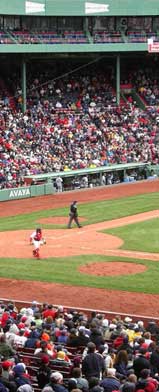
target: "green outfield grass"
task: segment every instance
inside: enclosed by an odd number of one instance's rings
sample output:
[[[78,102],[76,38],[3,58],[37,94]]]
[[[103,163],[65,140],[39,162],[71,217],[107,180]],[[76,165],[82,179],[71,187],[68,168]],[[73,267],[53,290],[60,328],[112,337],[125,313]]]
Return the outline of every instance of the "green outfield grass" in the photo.
[[[159,218],[155,218],[153,219],[134,224],[123,226],[123,227],[106,230],[104,232],[117,236],[123,239],[124,243],[121,247],[121,249],[125,249],[134,251],[151,252],[159,253]]]
[[[97,255],[82,256],[65,258],[55,258],[43,259],[38,261],[30,259],[0,259],[0,276],[16,279],[20,279],[35,280],[47,282],[54,282],[91,287],[106,288],[120,290],[158,294],[159,292],[159,262],[148,260],[138,260],[131,258],[112,257]],[[112,200],[100,201],[93,203],[78,205],[79,216],[84,217],[85,221],[81,225],[86,225],[136,214],[143,212],[152,211],[159,208],[159,193],[152,193],[132,197]],[[143,222],[105,231],[120,237],[124,240],[123,249],[127,249],[151,252],[158,252],[159,248],[159,218]],[[109,277],[98,277],[80,273],[78,269],[80,265],[95,262],[109,262],[112,261],[121,261],[146,265],[147,269],[144,273],[130,275]],[[32,230],[38,225],[39,219],[54,216],[68,216],[68,205],[67,208],[44,210],[28,214],[2,218],[0,218],[0,231],[28,229]],[[39,225],[44,228],[66,228],[65,225]]]
[[[113,257],[97,255],[81,255],[75,257],[43,259],[38,261],[31,259],[1,259],[0,264],[1,265],[0,272],[0,276],[15,279],[33,280],[47,282],[52,282],[72,285],[88,287],[104,288],[118,290],[159,294],[159,288],[158,282],[159,276],[159,263],[148,260],[138,260],[130,258]],[[90,263],[105,262],[112,262],[112,261],[144,264],[147,268],[146,272],[135,274],[122,276],[118,276],[110,277],[112,276],[104,277],[94,276],[81,273],[78,270],[81,265],[85,265]]]

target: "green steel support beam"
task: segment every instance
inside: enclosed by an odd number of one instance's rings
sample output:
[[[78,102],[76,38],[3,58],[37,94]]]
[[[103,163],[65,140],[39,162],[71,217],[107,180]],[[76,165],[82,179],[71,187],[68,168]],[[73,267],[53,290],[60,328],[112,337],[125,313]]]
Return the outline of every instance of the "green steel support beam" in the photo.
[[[24,114],[26,111],[26,63],[25,59],[23,59],[22,64],[22,110]]]
[[[120,104],[120,54],[118,54],[116,58],[116,100],[118,107]]]

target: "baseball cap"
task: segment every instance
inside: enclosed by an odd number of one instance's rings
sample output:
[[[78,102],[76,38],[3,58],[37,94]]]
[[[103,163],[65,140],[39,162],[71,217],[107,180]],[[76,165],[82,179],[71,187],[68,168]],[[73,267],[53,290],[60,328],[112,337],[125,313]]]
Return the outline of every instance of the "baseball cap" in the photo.
[[[57,359],[61,360],[65,360],[65,352],[61,351],[60,350],[57,354]]]
[[[52,372],[50,376],[51,380],[54,380],[55,382],[62,381],[63,380],[63,376],[60,372],[56,371],[57,372]]]
[[[44,364],[48,364],[50,360],[49,356],[47,354],[43,354],[41,358],[41,362]]]
[[[2,367],[4,370],[8,370],[8,368],[13,366],[14,364],[12,361],[6,360],[1,363]]]

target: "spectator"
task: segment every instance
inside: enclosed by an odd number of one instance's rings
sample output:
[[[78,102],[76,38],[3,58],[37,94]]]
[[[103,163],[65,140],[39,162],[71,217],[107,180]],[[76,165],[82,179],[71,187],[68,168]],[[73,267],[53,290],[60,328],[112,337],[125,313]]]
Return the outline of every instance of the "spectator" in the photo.
[[[20,364],[20,363],[16,365],[13,368],[13,379],[17,386],[17,388],[23,385],[27,384],[31,385],[31,381],[29,376],[27,372],[26,371],[26,367],[25,369],[24,364]]]
[[[100,386],[100,380],[98,378],[94,377],[92,377],[89,381],[89,392],[104,392],[104,388]]]
[[[83,326],[79,326],[78,331],[78,333],[74,339],[74,346],[78,347],[81,346],[86,346],[89,341],[89,337],[85,335],[85,327]]]
[[[45,385],[49,383],[50,379],[51,372],[51,368],[49,366],[50,359],[49,356],[45,355],[44,354],[41,358],[41,363],[38,369],[37,374],[38,385],[40,389],[44,388]]]
[[[22,386],[18,387],[17,392],[34,392],[34,390],[32,386],[28,384],[23,384],[25,385],[20,385]]]
[[[14,363],[10,361],[5,361],[1,363],[3,364],[1,365],[0,366],[0,384],[2,384],[6,387],[9,392],[15,392],[17,390],[17,386],[15,382],[13,381],[12,380],[12,376],[11,378],[10,372],[12,368],[14,365]]]
[[[124,335],[123,338],[123,343],[122,341],[121,345],[118,346],[117,351],[125,350],[128,354],[129,360],[132,356],[133,352],[133,347],[129,344],[129,340],[127,335]]]
[[[77,387],[77,381],[75,379],[71,378],[68,380],[68,391],[71,392],[71,391],[76,389]]]
[[[87,392],[89,388],[89,385],[87,379],[86,380],[83,376],[82,378],[82,373],[80,368],[73,368],[72,373],[72,378],[76,379],[77,383],[77,388],[81,389],[83,392]]]
[[[117,373],[126,377],[127,376],[128,364],[128,355],[126,350],[122,350],[118,351],[115,361],[114,368],[115,366],[116,370]]]
[[[110,392],[121,389],[120,388],[120,382],[118,378],[116,378],[116,369],[114,368],[109,368],[105,373],[101,382],[100,383],[100,387],[101,385],[104,389],[104,392]]]
[[[57,337],[57,342],[60,344],[65,344],[67,343],[68,335],[67,330],[62,327],[59,331],[59,335]]]
[[[52,304],[49,304],[44,310],[42,314],[42,316],[44,320],[48,317],[50,317],[48,316],[52,317],[53,321],[55,319],[57,311],[55,309]]]
[[[68,392],[68,390],[63,384],[63,375],[59,372],[52,372],[50,376],[50,381],[48,385],[49,386],[51,386],[54,392]]]
[[[103,373],[105,369],[105,364],[104,360],[101,355],[96,352],[95,353],[96,348],[95,344],[91,342],[89,342],[87,346],[88,348],[88,352],[82,362],[82,371],[85,376],[88,380],[92,377],[96,377],[100,379],[100,378]]]
[[[30,348],[35,348],[37,343],[39,339],[39,332],[38,334],[37,330],[32,330],[29,335],[25,343],[25,347]]]
[[[133,365],[134,371],[137,377],[138,378],[139,378],[142,370],[145,369],[150,369],[150,362],[146,357],[147,349],[143,348],[141,348],[137,357],[135,359],[134,357]]]
[[[2,360],[6,360],[10,358],[14,358],[14,357],[16,353],[16,352],[10,345],[6,343],[6,338],[5,334],[2,334],[0,337],[0,356]]]
[[[49,348],[49,344],[48,341],[44,340],[41,340],[40,343],[40,347],[35,349],[34,354],[35,355],[41,357],[45,354],[46,355],[50,357],[53,357],[54,351],[54,350]]]
[[[104,344],[104,339],[102,335],[102,333],[99,328],[95,327],[96,328],[91,328],[90,341],[94,343],[95,344],[97,349],[99,348],[99,346]]]
[[[150,357],[150,361],[152,372],[154,376],[159,373],[159,345],[157,345],[155,349],[153,351]]]
[[[135,392],[136,388],[136,387],[135,383],[128,381],[126,382],[125,382],[122,386],[120,390],[123,392]]]
[[[154,386],[154,390],[158,389],[158,384],[157,380],[156,380],[151,377],[150,376],[150,369],[144,369],[140,372],[140,376],[136,384],[136,390],[142,389],[147,390],[150,388],[148,387],[153,388]]]
[[[71,365],[71,362],[65,352],[61,349],[59,352],[58,350],[56,354],[55,355],[52,363],[53,363],[60,366],[67,366]]]

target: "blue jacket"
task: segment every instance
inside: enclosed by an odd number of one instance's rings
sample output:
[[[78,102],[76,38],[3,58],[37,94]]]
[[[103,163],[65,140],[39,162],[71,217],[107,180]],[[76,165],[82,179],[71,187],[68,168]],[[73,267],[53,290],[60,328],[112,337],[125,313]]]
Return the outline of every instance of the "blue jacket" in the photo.
[[[112,377],[108,376],[110,377],[106,377],[100,382],[100,386],[102,386],[106,392],[111,392],[115,390],[119,390],[120,386],[120,381],[114,377]]]
[[[67,387],[66,389],[64,385],[53,383],[50,382],[47,386],[48,386],[48,385],[52,387],[54,392],[68,392],[68,391]]]

